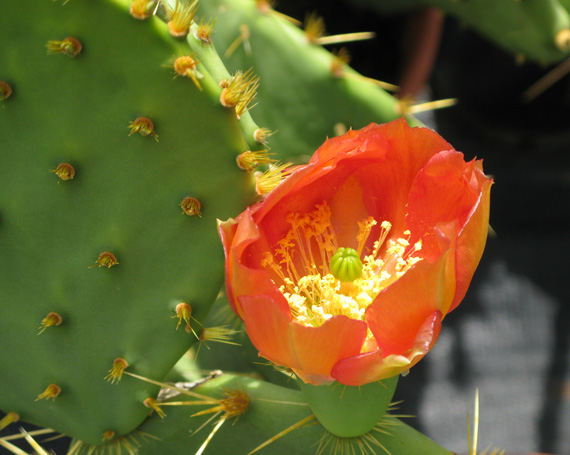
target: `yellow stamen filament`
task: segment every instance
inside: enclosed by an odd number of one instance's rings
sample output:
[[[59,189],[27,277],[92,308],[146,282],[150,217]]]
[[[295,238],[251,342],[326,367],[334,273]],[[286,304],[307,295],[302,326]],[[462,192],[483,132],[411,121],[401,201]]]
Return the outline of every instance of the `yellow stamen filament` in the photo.
[[[129,365],[127,361],[123,358],[118,357],[114,360],[112,368],[109,370],[109,374],[104,378],[114,384],[114,383],[120,381],[125,370]]]
[[[363,265],[361,277],[351,282],[341,282],[333,276],[329,267],[332,258],[339,246],[332,226],[330,209],[325,202],[316,206],[313,211],[303,215],[296,213],[289,214],[287,221],[291,227],[285,236],[276,244],[273,252],[265,252],[260,265],[273,272],[274,281],[280,286],[280,290],[286,298],[296,321],[307,326],[319,326],[334,315],[344,315],[353,319],[364,320],[365,311],[381,291],[402,276],[415,264],[422,259],[415,254],[422,249],[421,240],[410,246],[411,233],[407,230],[398,239],[388,239],[392,226],[387,220],[379,223],[370,216],[358,223],[359,230],[356,239],[358,245],[356,250],[362,261]],[[374,228],[378,239],[372,244],[372,248],[366,246]]]
[[[62,318],[58,313],[54,312],[49,312],[47,316],[42,319],[40,328],[39,329],[38,335],[42,333],[46,328],[54,326],[59,326],[62,322]]]

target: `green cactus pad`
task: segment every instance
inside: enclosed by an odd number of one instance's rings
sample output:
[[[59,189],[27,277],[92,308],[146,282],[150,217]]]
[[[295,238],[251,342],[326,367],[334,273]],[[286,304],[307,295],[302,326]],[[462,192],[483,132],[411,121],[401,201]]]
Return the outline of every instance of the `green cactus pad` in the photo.
[[[372,122],[388,122],[400,116],[395,98],[369,80],[361,76],[320,45],[310,43],[301,29],[271,9],[267,9],[265,3],[252,0],[208,0],[201,3],[201,13],[216,19],[215,28],[212,39],[218,53],[223,56],[242,35],[243,30],[247,30],[248,38],[236,47],[233,52],[223,58],[225,64],[231,71],[252,68],[261,79],[257,100],[258,104],[251,111],[258,125],[274,132],[269,141],[272,149],[281,159],[286,160],[302,155],[309,156],[323,143],[327,136],[334,136],[348,128],[361,128]],[[193,36],[189,34],[188,42],[199,53],[200,48]],[[333,72],[333,64],[339,71],[338,75]]]
[[[249,397],[250,403],[246,411],[238,417],[231,418],[224,422],[201,453],[225,455],[232,453],[247,454],[259,449],[256,453],[278,455],[308,455],[342,453],[374,453],[362,451],[363,444],[374,449],[376,454],[388,453],[400,455],[451,455],[448,451],[394,417],[385,416],[371,433],[358,438],[338,438],[326,431],[312,415],[311,409],[306,405],[301,392],[278,386],[252,378],[223,374],[192,391],[222,400],[230,391],[240,391]],[[181,449],[190,454],[197,453],[216,425],[221,413],[209,423],[204,424],[213,414],[191,417],[195,413],[213,408],[217,404],[162,406],[167,416],[163,419],[155,417],[148,420],[138,429],[140,433],[149,435],[139,448],[139,455],[155,454],[170,455],[179,454]],[[200,401],[193,397],[180,395],[167,401]],[[276,437],[295,425],[299,427],[280,437]]]
[[[0,328],[2,343],[0,351],[0,409],[18,413],[22,420],[45,426],[92,444],[101,443],[104,434],[125,435],[137,427],[150,413],[142,401],[157,394],[158,388],[124,375],[120,381],[105,381],[116,357],[126,359],[128,371],[161,380],[196,339],[183,320],[177,331],[176,305],[185,301],[192,307],[192,328],[197,332],[223,282],[223,256],[216,229],[216,219],[234,216],[254,199],[251,176],[236,167],[235,158],[245,145],[235,116],[203,93],[189,78],[173,78],[172,59],[188,47],[166,33],[166,25],[155,17],[142,22],[128,15],[128,2],[73,0],[66,3],[46,0],[3,1],[0,34],[0,79],[10,84],[12,95],[0,103]],[[200,202],[199,210],[185,214],[180,204],[188,196]],[[70,36],[82,44],[78,53],[64,43]],[[47,389],[52,383],[61,389],[55,398]],[[151,119],[151,127],[140,118]]]

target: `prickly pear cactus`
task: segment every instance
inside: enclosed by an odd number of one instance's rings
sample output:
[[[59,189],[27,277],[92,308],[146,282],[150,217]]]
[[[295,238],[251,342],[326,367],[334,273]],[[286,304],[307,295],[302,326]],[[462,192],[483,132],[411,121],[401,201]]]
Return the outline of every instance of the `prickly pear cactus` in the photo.
[[[243,0],[161,1],[133,0],[0,0],[3,17],[0,39],[0,320],[3,348],[0,352],[0,409],[13,416],[73,437],[69,455],[117,453],[231,453],[238,443],[250,451],[270,440],[272,453],[324,454],[342,445],[318,424],[290,378],[258,362],[256,353],[243,333],[232,339],[243,344],[218,348],[209,341],[226,341],[232,330],[207,330],[213,325],[227,325],[236,330],[235,319],[218,322],[212,307],[223,281],[223,258],[215,221],[235,216],[265,191],[252,171],[280,160],[303,161],[329,136],[373,122],[385,122],[402,115],[401,105],[374,82],[351,71],[344,55],[327,52],[315,38],[283,18],[264,1]],[[227,375],[205,383],[189,398],[199,404],[177,405],[160,395],[161,381],[182,375],[173,366],[199,338],[201,351],[195,348],[184,373],[198,380],[206,368],[240,371],[257,379]],[[391,447],[398,439],[387,439],[375,447]],[[433,454],[447,452],[428,442]]]
[[[236,166],[236,156],[248,148],[234,113],[206,94],[208,81],[174,76],[173,60],[189,51],[183,40],[171,37],[166,24],[153,16],[142,22],[128,14],[130,2],[72,0],[66,3],[43,0],[1,1],[0,74],[3,95],[0,104],[0,284],[1,294],[0,409],[18,414],[21,419],[65,433],[93,445],[132,432],[147,416],[159,387],[120,374],[123,369],[161,380],[192,344],[223,281],[223,256],[216,231],[216,219],[232,216],[255,198],[251,177]]]
[[[254,114],[256,122],[276,132],[270,139],[271,149],[284,159],[300,155],[310,156],[322,143],[327,136],[332,137],[347,129],[364,127],[371,122],[387,122],[402,116],[402,111],[396,99],[381,87],[390,85],[362,76],[349,67],[349,54],[342,41],[327,50],[320,44],[331,41],[320,35],[318,28],[310,27],[306,30],[270,8],[267,1],[237,0],[210,0],[202,2],[201,8],[211,17],[216,17],[216,31],[212,36],[213,42],[227,67],[232,71],[252,67],[261,80]]]

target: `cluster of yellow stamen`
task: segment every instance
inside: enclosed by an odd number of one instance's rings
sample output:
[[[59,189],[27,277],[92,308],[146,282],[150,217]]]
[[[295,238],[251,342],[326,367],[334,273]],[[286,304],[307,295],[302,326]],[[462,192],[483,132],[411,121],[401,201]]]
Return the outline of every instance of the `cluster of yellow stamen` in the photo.
[[[366,246],[372,231],[379,223],[371,217],[358,222],[359,229],[356,239],[358,245],[355,251],[362,260],[362,275],[350,282],[343,282],[333,276],[329,264],[339,247],[334,229],[331,223],[331,211],[326,202],[316,206],[315,210],[306,214],[291,213],[287,220],[291,227],[283,239],[279,241],[273,252],[266,252],[260,264],[274,272],[274,281],[280,285],[280,290],[287,299],[295,320],[307,326],[319,326],[334,315],[344,315],[354,319],[363,320],[366,310],[381,291],[399,278],[422,258],[415,255],[422,247],[420,240],[412,246],[409,241],[411,233],[406,230],[401,238],[388,239],[392,224],[386,221],[380,223],[378,236],[371,249]]]

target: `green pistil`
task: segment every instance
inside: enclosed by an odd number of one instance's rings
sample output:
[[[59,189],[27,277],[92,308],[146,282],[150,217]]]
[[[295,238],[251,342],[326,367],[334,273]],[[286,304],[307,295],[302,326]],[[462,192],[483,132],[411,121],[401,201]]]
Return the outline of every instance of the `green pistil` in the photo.
[[[332,275],[341,282],[352,282],[362,276],[363,265],[357,252],[357,251],[351,248],[340,247],[332,258],[329,265]]]

